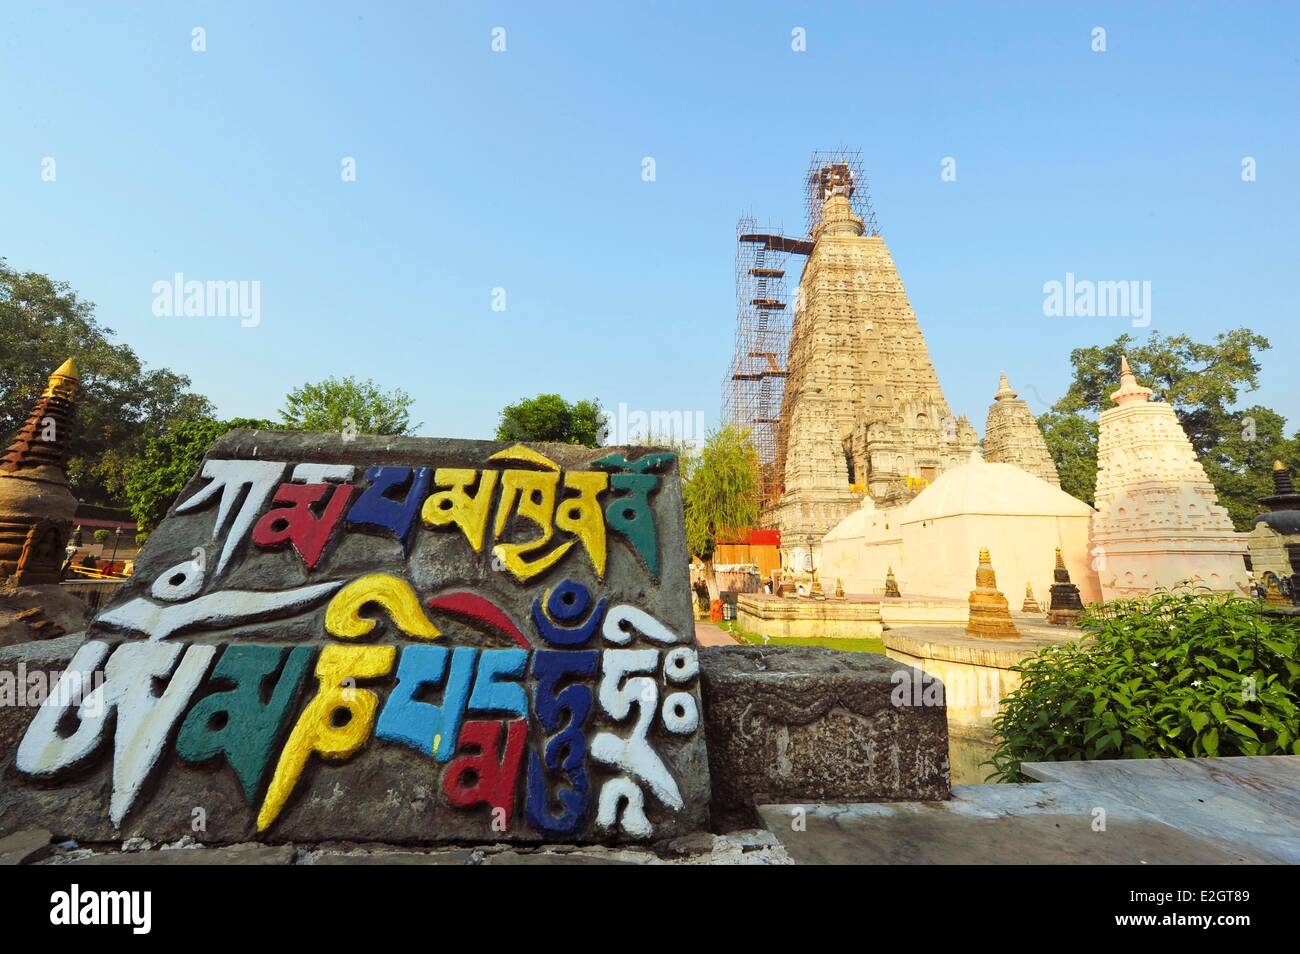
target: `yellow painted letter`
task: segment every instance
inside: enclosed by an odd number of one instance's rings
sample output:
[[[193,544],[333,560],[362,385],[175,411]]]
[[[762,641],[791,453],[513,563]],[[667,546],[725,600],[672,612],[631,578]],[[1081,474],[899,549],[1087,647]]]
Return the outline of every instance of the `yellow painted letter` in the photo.
[[[350,646],[331,644],[322,649],[316,669],[319,686],[317,693],[302,711],[283,748],[257,820],[258,831],[265,831],[276,819],[293,791],[312,752],[332,761],[341,761],[355,754],[369,738],[374,726],[378,697],[373,691],[355,687],[356,680],[377,678],[387,675],[393,667],[397,651],[395,646]],[[339,717],[347,714],[346,722]]]

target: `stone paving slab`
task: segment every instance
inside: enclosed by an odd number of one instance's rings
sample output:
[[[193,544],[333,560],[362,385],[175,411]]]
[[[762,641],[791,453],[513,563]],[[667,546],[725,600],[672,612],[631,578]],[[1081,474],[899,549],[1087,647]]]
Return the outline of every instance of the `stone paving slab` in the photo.
[[[1273,860],[1244,850],[1231,850],[1194,834],[1178,830],[1137,809],[1118,804],[1106,807],[1105,830],[1095,830],[1097,799],[1067,784],[955,786],[950,801],[864,804],[761,805],[759,814],[796,864],[1238,864]]]
[[[250,843],[214,848],[192,848],[97,854],[67,860],[63,863],[79,865],[285,865],[294,863],[296,849],[291,845],[280,845],[274,846]]]
[[[229,865],[252,864],[283,865],[507,866],[580,865],[785,865],[792,863],[777,839],[766,829],[745,829],[718,835],[702,832],[693,833],[659,847],[658,852],[638,846],[617,847],[549,844],[533,849],[516,849],[497,844],[421,851],[410,846],[379,843],[356,844],[339,842],[269,846],[252,842],[226,846],[205,846],[189,840],[158,847],[143,839],[130,839],[118,845],[80,846],[73,842],[45,846],[45,850],[8,863],[55,865],[79,864],[104,865]],[[21,833],[23,850],[28,851],[42,835],[33,830]],[[1,844],[19,847],[17,840]]]
[[[32,828],[19,831],[0,839],[0,866],[17,865],[32,862],[51,850],[52,834],[46,829]]]
[[[410,866],[414,865],[463,866],[477,863],[471,850],[466,849],[426,852],[388,850],[364,852],[313,852],[299,859],[299,864],[332,866],[347,865],[387,865]]]
[[[1033,785],[955,785],[950,802],[762,806],[758,813],[796,863],[1300,863],[1300,758],[1285,756],[1204,759],[1118,760],[1024,764],[1024,774],[1044,780]],[[1105,830],[1096,830],[1100,809],[1105,811]]]
[[[1300,756],[1265,756],[1203,759],[1144,759],[1025,763],[1021,771],[1029,777],[1086,791],[1102,805],[1118,802],[1141,810],[1181,830],[1225,846],[1248,852],[1273,863],[1300,863]]]

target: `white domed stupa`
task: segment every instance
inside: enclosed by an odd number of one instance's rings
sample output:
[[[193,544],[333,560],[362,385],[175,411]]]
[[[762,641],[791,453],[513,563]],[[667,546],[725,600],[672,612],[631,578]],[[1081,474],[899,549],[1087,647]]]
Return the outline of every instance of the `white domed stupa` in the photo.
[[[981,548],[991,551],[1004,592],[1023,592],[1027,584],[1044,593],[1051,587],[1056,548],[1060,548],[1072,580],[1078,585],[1084,603],[1100,599],[1100,586],[1089,555],[1089,527],[1094,509],[1051,484],[1012,464],[984,462],[976,451],[968,463],[945,472],[906,505],[890,508],[864,507],[837,524],[823,539],[821,575],[824,579],[842,579],[846,593],[870,596],[881,589],[889,566],[893,566],[902,596],[967,599]]]

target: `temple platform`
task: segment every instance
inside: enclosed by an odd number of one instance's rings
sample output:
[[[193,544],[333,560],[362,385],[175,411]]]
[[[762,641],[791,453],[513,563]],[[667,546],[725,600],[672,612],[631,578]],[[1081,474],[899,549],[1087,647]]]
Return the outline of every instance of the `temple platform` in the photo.
[[[882,639],[887,657],[913,667],[943,683],[947,712],[951,769],[954,784],[984,783],[991,770],[983,764],[997,747],[991,726],[1003,698],[1019,687],[1021,677],[1010,669],[1048,646],[1081,639],[1078,628],[1049,625],[1044,613],[1010,612],[1021,637],[1013,639],[986,639],[965,633],[969,605],[963,600],[932,596],[850,595],[844,598],[781,597],[765,594],[741,594],[736,604],[739,628],[771,638]]]
[[[1009,668],[1049,646],[1079,640],[1083,634],[1076,628],[1047,625],[1044,615],[1011,612],[1021,638],[994,640],[967,635],[964,621],[959,625],[886,627],[883,636],[887,657],[917,668],[942,682],[947,706],[951,768],[954,785],[984,782],[991,769],[980,764],[990,757],[996,745],[991,725],[1003,698],[1020,686],[1020,676]]]
[[[880,639],[883,627],[879,602],[867,600],[821,599],[806,597],[785,598],[766,594],[740,594],[737,599],[737,622],[743,630],[770,637]]]
[[[964,627],[967,619],[967,601],[935,596],[886,597],[882,594],[868,595],[849,595],[843,598],[782,597],[766,594],[740,594],[737,601],[738,621],[742,629],[771,637],[823,638],[880,638],[883,631],[901,627]]]

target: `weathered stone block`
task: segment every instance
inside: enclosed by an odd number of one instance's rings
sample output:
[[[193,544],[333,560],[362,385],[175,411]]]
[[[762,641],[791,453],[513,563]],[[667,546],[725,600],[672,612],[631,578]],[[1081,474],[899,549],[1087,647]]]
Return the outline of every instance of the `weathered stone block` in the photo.
[[[136,574],[89,625],[83,642],[35,650],[66,671],[58,703],[0,708],[0,833],[37,825],[83,842],[194,837],[201,841],[576,842],[672,839],[704,827],[709,813],[709,782],[676,455],[643,450],[237,430],[219,440],[136,561]],[[87,691],[73,693],[77,673]]]
[[[0,866],[17,865],[37,861],[52,850],[51,840],[52,836],[48,830],[33,828],[19,831],[0,839]]]
[[[949,797],[948,739],[941,687],[919,670],[879,655],[815,648],[750,646],[701,648],[701,676],[707,701],[706,732],[710,751],[715,813],[749,812],[757,800],[772,802],[927,800]]]

